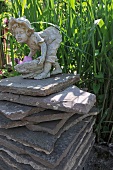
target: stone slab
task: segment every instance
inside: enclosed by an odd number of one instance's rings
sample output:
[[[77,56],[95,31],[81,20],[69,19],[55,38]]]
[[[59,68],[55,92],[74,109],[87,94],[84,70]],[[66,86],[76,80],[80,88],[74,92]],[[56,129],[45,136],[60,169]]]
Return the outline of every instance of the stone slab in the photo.
[[[23,164],[26,168],[26,166],[31,166],[31,169],[30,170],[34,169],[35,170],[42,170],[39,168],[42,168],[39,163],[39,165],[38,166],[38,162],[32,159],[30,156],[26,155],[22,155],[18,154],[14,151],[10,151],[12,150],[6,148],[2,146],[0,146],[0,151],[4,152],[9,156],[5,156],[4,154],[4,159],[3,160],[8,157],[9,161],[13,159],[13,160],[18,163],[15,164],[22,167]],[[46,167],[45,168],[43,165],[43,170],[46,170]]]
[[[36,107],[28,106],[27,106],[19,104],[6,101],[0,101],[0,113],[4,114],[6,117],[12,120],[19,120],[24,118],[25,117],[34,113],[37,113],[45,109]]]
[[[93,116],[98,114],[98,112],[99,114],[98,109],[94,108],[92,108],[88,114],[81,115],[79,114],[75,114],[71,116],[69,116],[71,117],[67,119],[67,118],[62,120],[50,121],[37,124],[39,125],[34,125],[30,124],[30,121],[28,125],[25,126],[30,130],[35,131],[44,131],[54,135],[57,134],[59,136],[65,131],[69,129],[69,128],[73,126],[84,119],[85,118],[92,115]]]
[[[69,113],[61,111],[56,110],[52,110],[48,109],[49,110],[40,111],[42,112],[35,113],[24,118],[22,119],[25,120],[26,120],[30,122],[37,122],[37,123],[50,121],[57,120],[61,119],[68,118],[74,114],[75,113]]]
[[[12,77],[0,80],[0,91],[3,92],[7,92],[19,94],[34,96],[44,96],[49,95],[53,93],[58,92],[74,84],[79,81],[80,77],[79,75],[69,74],[59,74],[47,79],[38,80],[24,79],[20,76]]]
[[[18,142],[23,144],[27,146],[33,147],[34,149],[38,151],[42,151],[46,153],[46,154],[50,154],[53,151],[55,143],[57,140],[58,136],[49,134],[47,133],[41,132],[37,132],[29,131],[27,128],[23,127],[19,127],[17,128],[13,128],[13,130],[9,129],[0,129],[0,135],[5,136],[9,139],[11,139]],[[78,124],[74,126],[74,128],[78,136],[80,132],[84,130],[88,123],[86,120],[90,121],[91,117],[85,119],[83,121],[78,123]],[[67,137],[71,132],[70,131],[66,131],[65,136],[66,134],[66,139]],[[73,135],[75,136],[76,136],[76,134]],[[78,132],[79,130],[79,133],[77,133]],[[73,134],[73,132],[71,133]]]
[[[75,170],[75,167],[76,169],[76,170],[83,170],[85,163],[88,158],[92,148],[95,142],[95,140],[92,140],[92,144],[91,142],[90,146],[88,146],[88,147],[85,152],[84,150],[82,155],[81,153],[82,157],[78,164],[79,164],[77,168],[75,166],[74,164],[74,167],[70,170]]]
[[[5,163],[7,167],[6,169],[9,168],[10,170],[14,169],[12,170],[20,170],[17,168],[18,167],[11,163],[11,162],[7,157],[4,156],[8,155],[3,151],[1,149],[0,153],[0,157]],[[3,158],[5,157],[5,159]]]
[[[83,152],[81,151],[86,152],[87,149],[88,151],[88,148],[92,147],[93,143],[92,145],[92,141],[94,141],[94,135],[91,133],[90,133],[86,135],[84,139],[81,143],[79,147],[78,146],[77,151],[74,146],[73,144],[73,146],[69,152],[67,156],[68,157],[66,157],[63,159],[61,164],[54,169],[58,170],[56,169],[70,170],[74,167],[72,166],[78,167],[79,163],[79,161],[83,160],[81,159],[83,155],[84,154],[80,152]]]
[[[27,124],[30,122],[18,120],[17,121],[11,120],[6,117],[1,113],[0,114],[0,128],[5,128],[5,129],[17,127],[22,126],[28,125]]]
[[[81,115],[79,114],[75,114],[68,119],[64,125],[59,131],[56,135],[59,137],[60,137],[62,133],[66,131],[73,126],[82,121],[86,118],[88,118],[90,116],[94,116],[98,114],[99,113],[97,108],[92,108],[88,114]]]
[[[71,167],[73,167],[73,165],[78,166],[80,161],[82,161],[81,159],[83,156],[84,155],[88,152],[89,148],[91,148],[93,142],[91,141],[94,141],[94,137],[91,133],[87,135],[85,139],[81,144],[79,148],[75,151],[76,150],[72,150],[74,149],[74,144],[72,149],[71,147],[71,151],[69,151],[69,155],[66,156],[63,160],[60,165],[55,168],[52,169],[55,170],[71,170],[70,166]],[[46,167],[34,160],[30,157],[26,155],[18,154],[14,151],[12,151],[2,146],[1,145],[0,149],[2,152],[6,152],[8,156],[15,160],[20,164],[18,165],[23,165],[24,163],[27,167],[27,165],[33,166],[31,167],[37,170],[51,170],[51,168]],[[74,152],[74,155],[72,158],[71,154],[72,156],[73,154],[70,153],[73,152]],[[67,169],[67,165],[69,166],[69,169]],[[74,163],[73,161],[75,161],[75,165]],[[5,157],[4,158],[5,160]]]
[[[66,133],[62,134],[62,135],[56,143],[54,147],[54,148],[53,152],[49,155],[45,155],[44,153],[43,156],[41,152],[40,156],[38,153],[34,155],[33,159],[34,158],[37,158],[39,155],[39,157],[41,160],[40,164],[41,163],[45,165],[51,167],[49,168],[54,168],[60,164],[60,163],[63,159],[69,152],[69,151],[74,144],[74,147],[76,143],[75,151],[81,144],[81,143],[83,140],[87,132],[90,132],[94,124],[94,122],[91,122],[81,133],[76,133],[76,129],[75,131],[74,126],[67,131],[68,136],[67,134],[66,136]],[[68,132],[69,130],[70,132],[70,133]]]
[[[76,113],[85,114],[89,112],[90,110],[94,105],[96,101],[96,97],[95,95],[85,91],[81,90],[77,87],[76,86],[73,86],[69,87],[63,91],[56,94],[54,94],[44,97],[35,97],[29,96],[19,95],[8,93],[0,93],[0,100],[3,100],[10,101],[22,104],[35,106],[40,107],[47,109],[59,110],[61,111],[68,112],[72,112]]]
[[[79,149],[78,149],[76,153],[71,160],[68,165],[69,166],[66,166],[64,170],[82,170],[84,165],[85,158],[87,158],[87,156],[92,148],[95,141],[95,135],[92,134],[92,135],[89,139],[85,141],[85,143],[81,145]]]
[[[49,154],[53,150],[55,142],[56,142],[57,138],[52,135],[48,134],[49,133],[40,132],[36,132],[30,131],[25,127],[19,127],[17,128],[13,128],[13,130],[11,129],[0,129],[0,134],[4,136],[7,136],[7,138],[12,139],[15,141],[17,141],[24,144],[24,145],[32,147],[39,151],[42,151],[46,153],[47,154]]]
[[[76,149],[78,148],[86,135],[86,133],[89,133],[93,126],[94,122],[93,119],[81,133],[78,130],[78,135],[74,128],[70,129],[70,134],[67,130],[68,134],[67,132],[68,135],[64,134],[56,143],[54,147],[54,148],[53,152],[48,155],[36,151],[31,148],[23,146],[23,145],[16,142],[14,142],[10,140],[9,143],[7,140],[5,143],[5,139],[2,137],[0,137],[0,141],[1,145],[6,146],[4,147],[9,147],[11,149],[15,151],[19,154],[27,154],[31,156],[34,160],[38,161],[43,164],[51,168],[53,168],[58,165],[67,154],[68,153],[70,149],[73,144],[75,145],[76,143]],[[73,134],[75,133],[76,135]]]
[[[18,170],[16,169],[15,169],[4,162],[0,156],[0,170]],[[0,155],[2,152],[1,150]]]
[[[4,160],[6,168],[6,169],[3,170],[35,170],[29,165],[19,164],[18,161],[17,163],[15,159],[14,159],[5,152],[4,151],[0,151],[0,156],[3,162]],[[0,161],[0,165],[1,167],[0,168],[3,167],[4,163],[2,166]]]
[[[67,118],[63,119],[57,120],[52,121],[44,122],[37,124],[29,124],[31,123],[27,124],[26,125],[26,126],[29,130],[34,131],[43,131],[51,134],[54,135],[58,132],[65,123],[67,120]]]

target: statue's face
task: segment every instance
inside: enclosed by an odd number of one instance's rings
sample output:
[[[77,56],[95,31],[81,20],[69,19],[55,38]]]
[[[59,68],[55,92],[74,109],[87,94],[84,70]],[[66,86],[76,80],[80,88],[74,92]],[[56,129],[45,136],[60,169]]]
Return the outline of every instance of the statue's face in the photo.
[[[15,36],[16,40],[20,43],[24,43],[27,42],[28,38],[28,37],[25,30],[22,28],[18,28],[18,26],[15,30]]]

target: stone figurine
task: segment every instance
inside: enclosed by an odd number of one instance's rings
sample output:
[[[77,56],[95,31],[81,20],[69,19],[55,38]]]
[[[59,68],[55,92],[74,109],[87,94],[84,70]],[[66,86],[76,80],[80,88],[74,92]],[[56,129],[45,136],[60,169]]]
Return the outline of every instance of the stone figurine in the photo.
[[[22,74],[24,78],[44,79],[45,78],[50,77],[50,75],[54,75],[57,74],[62,73],[62,71],[58,62],[58,59],[56,55],[59,47],[62,40],[62,37],[58,29],[54,27],[51,26],[44,30],[40,32],[35,32],[30,23],[26,18],[22,17],[21,18],[14,19],[16,18],[11,18],[9,21],[9,29],[19,43],[25,43],[29,46],[30,50],[30,52],[28,56],[28,61],[21,64],[17,64],[15,67],[16,70]],[[31,60],[32,57],[36,54],[37,50],[41,50],[41,56],[34,60]]]

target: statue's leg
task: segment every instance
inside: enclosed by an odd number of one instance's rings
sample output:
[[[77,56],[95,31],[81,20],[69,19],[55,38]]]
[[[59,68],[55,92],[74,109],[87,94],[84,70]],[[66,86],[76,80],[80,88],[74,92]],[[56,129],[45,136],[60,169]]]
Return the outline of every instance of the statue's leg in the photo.
[[[59,74],[62,73],[62,68],[61,70],[60,66],[58,62],[58,59],[56,53],[57,55],[57,51],[60,45],[61,40],[61,36],[59,37],[55,37],[57,38],[53,41],[51,42],[53,43],[48,44],[47,52],[46,61],[51,62],[53,67],[53,72],[52,70],[51,75]]]
[[[62,73],[62,70],[58,62],[55,62],[53,65],[54,69],[55,68],[51,73],[51,75],[59,74]]]
[[[37,75],[37,76],[34,77],[34,79],[43,79],[49,77],[50,77],[50,72],[52,64],[49,62],[45,62],[44,65],[44,69],[42,73]]]

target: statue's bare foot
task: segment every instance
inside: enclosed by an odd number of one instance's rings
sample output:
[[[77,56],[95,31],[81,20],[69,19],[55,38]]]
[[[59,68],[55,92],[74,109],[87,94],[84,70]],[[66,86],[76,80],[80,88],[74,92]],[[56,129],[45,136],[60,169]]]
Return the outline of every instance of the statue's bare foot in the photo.
[[[50,77],[50,73],[51,72],[47,73],[44,72],[34,77],[34,79],[42,79]]]
[[[59,69],[56,69],[51,72],[51,75],[59,74],[63,72],[62,71],[59,67]]]

